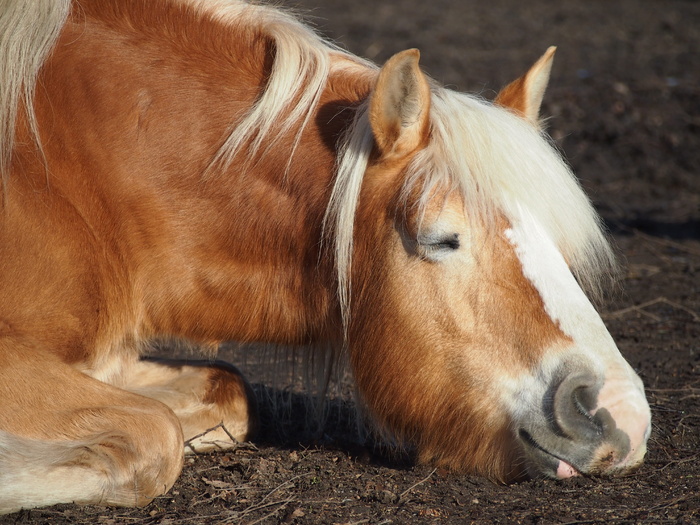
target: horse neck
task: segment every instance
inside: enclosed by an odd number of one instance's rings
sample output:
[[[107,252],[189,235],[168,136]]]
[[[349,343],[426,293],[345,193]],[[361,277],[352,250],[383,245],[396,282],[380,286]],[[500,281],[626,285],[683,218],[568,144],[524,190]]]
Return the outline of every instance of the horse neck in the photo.
[[[332,260],[320,252],[323,219],[332,183],[338,138],[351,119],[350,107],[369,89],[367,81],[357,79],[351,68],[339,68],[330,78],[315,115],[305,130],[290,162],[295,130],[256,158],[246,158],[245,147],[228,169],[202,176],[235,117],[245,114],[256,99],[267,73],[268,44],[239,41],[234,52],[247,60],[235,62],[208,52],[206,64],[196,54],[158,41],[140,41],[137,46],[112,44],[126,39],[102,20],[87,31],[83,20],[68,24],[41,80],[48,88],[36,99],[37,114],[52,126],[45,132],[47,160],[52,167],[52,192],[69,202],[90,230],[93,247],[108,255],[101,274],[103,293],[121,298],[143,336],[173,336],[206,341],[226,340],[259,341],[299,344],[337,337],[338,313]],[[160,56],[160,68],[150,67],[154,56]]]
[[[330,243],[323,240],[323,219],[329,200],[337,159],[337,144],[345,128],[350,124],[353,114],[348,108],[358,103],[358,94],[366,90],[364,83],[355,83],[345,72],[331,77],[314,116],[295,145],[296,129],[253,159],[240,154],[225,172],[210,174],[198,190],[199,198],[208,204],[177,225],[177,249],[188,246],[188,287],[179,278],[174,288],[164,281],[163,296],[174,296],[182,314],[174,318],[171,310],[163,314],[162,321],[173,324],[157,328],[159,332],[176,332],[188,337],[274,342],[288,344],[305,344],[338,339],[340,326],[334,265]],[[155,266],[152,273],[158,274],[163,271]]]

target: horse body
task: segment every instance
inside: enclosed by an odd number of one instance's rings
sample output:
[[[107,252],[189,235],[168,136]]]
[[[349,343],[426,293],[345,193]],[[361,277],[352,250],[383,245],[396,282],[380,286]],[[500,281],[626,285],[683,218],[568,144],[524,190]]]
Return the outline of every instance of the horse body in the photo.
[[[306,314],[327,317],[323,305],[331,302],[313,283],[319,257],[306,253],[306,237],[320,236],[323,187],[328,185],[334,159],[316,135],[305,140],[302,146],[318,164],[291,165],[289,181],[278,177],[286,152],[269,151],[254,176],[234,172],[218,175],[216,180],[199,184],[231,122],[231,115],[243,115],[255,100],[264,75],[264,46],[234,50],[237,55],[250,56],[250,72],[229,60],[201,63],[195,50],[189,55],[162,47],[169,43],[166,37],[135,41],[124,26],[134,19],[141,25],[131,30],[137,35],[158,23],[135,9],[111,20],[97,4],[84,7],[86,19],[69,22],[40,80],[44,93],[39,92],[35,105],[38,121],[51,123],[41,138],[48,164],[57,158],[48,182],[32,145],[26,155],[36,163],[29,169],[24,159],[15,161],[13,171],[37,173],[34,182],[10,174],[10,184],[29,184],[44,200],[65,201],[58,220],[71,221],[67,235],[73,243],[77,232],[84,232],[87,250],[107,250],[107,257],[89,262],[92,272],[102,270],[101,275],[85,275],[85,281],[113,288],[126,287],[122,298],[103,301],[130,311],[129,324],[148,334],[169,334],[202,340],[232,337],[243,340],[276,340],[301,343],[308,333],[318,335],[320,319],[298,319]],[[297,298],[303,297],[320,308],[307,309]],[[307,275],[297,276],[300,260]],[[200,305],[208,304],[209,314],[202,315]],[[225,42],[240,46],[233,34]],[[107,311],[104,319],[119,317]],[[114,120],[113,115],[126,115],[125,119]],[[92,10],[102,17],[90,19]]]
[[[90,0],[70,4],[70,15],[53,15],[60,34],[36,76],[23,77],[37,86],[32,97],[15,96],[17,115],[6,154],[0,237],[0,396],[0,511],[70,501],[124,505],[142,505],[171,486],[182,466],[183,438],[198,450],[222,446],[228,435],[244,440],[255,428],[254,398],[238,370],[225,364],[173,363],[140,359],[144,342],[159,337],[181,338],[212,346],[223,340],[260,341],[291,345],[328,344],[347,351],[362,402],[379,429],[416,446],[421,459],[505,480],[529,473],[563,478],[580,472],[625,473],[643,459],[650,416],[642,388],[571,273],[585,281],[603,267],[607,249],[593,213],[565,166],[536,130],[537,115],[551,65],[551,53],[500,95],[495,106],[431,85],[419,69],[417,51],[401,52],[380,70],[328,45],[294,20],[272,9],[232,2]],[[225,426],[204,439],[196,436],[221,422]]]

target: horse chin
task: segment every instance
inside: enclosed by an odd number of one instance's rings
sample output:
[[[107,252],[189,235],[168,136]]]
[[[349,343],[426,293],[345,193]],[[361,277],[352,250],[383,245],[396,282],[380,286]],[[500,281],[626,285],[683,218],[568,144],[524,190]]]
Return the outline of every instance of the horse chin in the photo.
[[[527,477],[532,478],[546,478],[562,480],[580,476],[588,476],[611,477],[629,473],[637,470],[642,463],[644,454],[642,454],[634,461],[623,461],[616,463],[608,461],[613,456],[612,452],[604,458],[592,461],[588,464],[575,464],[573,459],[564,459],[555,452],[546,450],[527,434],[522,440],[525,458]]]
[[[624,432],[619,431],[612,433],[608,432],[605,437],[601,434],[598,439],[586,442],[581,441],[575,442],[571,441],[568,436],[557,435],[536,425],[531,431],[521,428],[517,433],[523,454],[524,462],[528,477],[533,478],[567,479],[581,475],[607,477],[622,475],[633,471],[641,465],[647,448],[643,446],[636,450],[630,448],[630,441]]]
[[[542,446],[525,430],[521,428],[519,435],[524,451],[526,459],[526,466],[529,477],[536,478],[566,479],[581,475],[581,471],[569,461],[560,457],[555,453],[546,449]]]

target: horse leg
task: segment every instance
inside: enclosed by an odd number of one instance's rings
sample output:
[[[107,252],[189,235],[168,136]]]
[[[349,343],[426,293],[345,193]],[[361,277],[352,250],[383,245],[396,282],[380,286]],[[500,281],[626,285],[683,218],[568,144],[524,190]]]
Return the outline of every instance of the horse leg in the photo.
[[[21,509],[69,502],[125,506],[141,506],[167,491],[179,475],[183,461],[183,440],[179,421],[167,406],[157,401],[107,385],[74,369],[49,352],[0,340],[0,483],[0,514]]]
[[[234,447],[236,443],[250,438],[257,429],[257,409],[254,394],[248,383],[236,368],[224,362],[167,360],[146,358],[131,364],[124,375],[124,388],[132,392],[158,400],[170,407],[179,418],[184,434],[187,452],[194,453]]]

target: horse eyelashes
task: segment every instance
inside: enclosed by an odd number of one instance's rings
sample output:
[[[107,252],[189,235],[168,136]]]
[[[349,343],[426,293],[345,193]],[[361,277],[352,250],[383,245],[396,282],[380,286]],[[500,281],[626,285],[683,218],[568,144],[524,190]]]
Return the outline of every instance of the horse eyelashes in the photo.
[[[442,249],[447,249],[456,250],[460,248],[459,234],[456,233],[451,236],[443,239],[434,245],[435,248]]]
[[[436,262],[442,259],[446,256],[460,248],[460,243],[459,234],[455,233],[449,234],[439,233],[419,234],[416,242],[418,255],[427,260]]]
[[[454,233],[446,236],[442,235],[438,236],[429,234],[424,236],[418,235],[417,243],[425,248],[440,250],[457,250],[460,246],[459,234]]]

